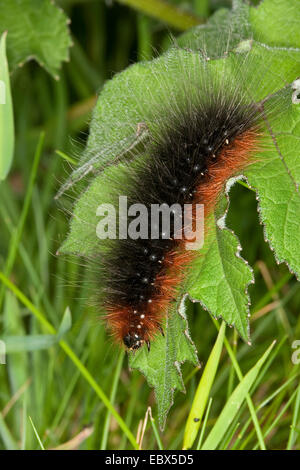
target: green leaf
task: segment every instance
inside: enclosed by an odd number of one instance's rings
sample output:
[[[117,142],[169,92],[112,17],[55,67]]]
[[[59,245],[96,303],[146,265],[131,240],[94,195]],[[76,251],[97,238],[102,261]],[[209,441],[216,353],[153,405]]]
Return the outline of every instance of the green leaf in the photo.
[[[61,9],[55,6],[53,2],[49,0],[0,0],[0,32],[8,30],[8,42],[7,46],[8,54],[8,59],[11,70],[15,70],[19,66],[30,59],[34,59],[51,74],[54,78],[58,79],[58,71],[62,62],[69,59],[68,49],[71,44],[71,40],[67,25],[69,21]]]
[[[3,33],[0,39],[0,181],[5,179],[10,169],[12,163],[14,150],[14,131],[13,108],[11,95],[9,74],[6,53],[6,33]]]
[[[81,158],[80,166],[75,169],[67,183],[63,187],[61,193],[90,173],[94,173],[113,163],[129,158],[134,158],[143,151],[150,134],[158,131],[157,116],[168,118],[169,99],[171,95],[173,100],[180,99],[180,91],[183,85],[182,77],[186,75],[186,70],[195,71],[195,78],[203,66],[200,62],[198,54],[183,50],[172,49],[154,61],[137,63],[116,76],[104,86],[93,113],[88,144]],[[266,94],[282,87],[284,83],[293,80],[299,67],[300,50],[291,50],[288,55],[285,49],[267,48],[252,41],[249,45],[251,55],[251,59],[245,61],[244,56],[240,54],[228,57],[226,69],[229,74],[233,74],[233,80],[238,80],[242,73],[245,77],[245,82],[252,84],[252,91],[255,99],[262,99]],[[224,73],[224,59],[219,61],[211,61],[210,66],[212,73],[219,74],[221,79]],[[255,80],[258,69],[265,77],[264,82],[258,88]],[[279,65],[281,72],[279,76],[277,72]],[[168,80],[168,76],[172,76],[172,81]]]
[[[96,168],[111,160],[121,153],[131,150],[139,134],[139,130],[143,124],[149,125],[149,130],[154,130],[157,113],[168,105],[169,98],[166,94],[166,88],[178,95],[178,89],[176,85],[180,77],[185,61],[189,61],[190,55],[187,51],[179,50],[172,50],[152,61],[136,63],[117,75],[111,80],[107,82],[103,88],[94,110],[87,147],[82,156],[81,163],[90,162]],[[168,81],[169,73],[172,77],[172,82]],[[160,96],[160,101],[155,100]]]
[[[68,236],[61,248],[60,253],[72,253],[88,257],[94,257],[102,243],[97,239],[96,228],[98,221],[96,210],[100,203],[115,203],[115,193],[123,194],[128,171],[134,171],[135,159],[147,157],[145,150],[150,137],[159,134],[161,122],[169,122],[170,106],[181,104],[183,89],[193,95],[193,83],[200,85],[202,76],[210,77],[212,86],[228,88],[228,93],[234,93],[236,88],[242,86],[255,102],[268,98],[264,106],[273,108],[265,134],[268,150],[261,153],[259,161],[244,171],[250,185],[256,190],[260,200],[261,218],[265,225],[265,233],[276,252],[277,260],[285,261],[294,272],[299,272],[299,261],[298,246],[300,211],[298,204],[299,164],[299,131],[298,120],[299,106],[292,103],[293,90],[289,84],[297,78],[300,68],[300,49],[267,46],[252,39],[253,34],[249,17],[249,7],[238,0],[232,13],[224,11],[214,17],[206,30],[204,26],[198,28],[200,45],[209,38],[209,61],[202,61],[203,54],[197,50],[197,34],[193,36],[193,51],[174,48],[153,61],[135,64],[116,76],[104,86],[94,111],[88,143],[78,168],[73,172],[65,190],[82,179],[82,192],[76,202]],[[244,340],[249,341],[248,327],[249,301],[247,290],[249,283],[253,282],[252,270],[240,255],[241,248],[235,235],[225,227],[225,218],[228,208],[228,200],[224,197],[220,202],[215,213],[207,223],[208,229],[204,246],[189,273],[182,295],[186,294],[202,304],[214,317],[222,317],[227,323],[235,326]],[[131,366],[140,370],[145,374],[150,385],[154,387],[158,403],[161,425],[172,402],[174,389],[183,390],[179,364],[184,360],[194,361],[196,356],[185,333],[187,321],[179,318],[172,307],[168,315],[165,339],[158,336],[152,344],[150,355],[144,348],[131,357]],[[218,24],[223,25],[224,34],[215,48],[214,41]],[[224,55],[224,46],[219,48],[227,34],[232,52]],[[278,141],[286,153],[283,160],[278,150]],[[89,173],[95,177],[91,180],[83,179]],[[183,350],[176,347],[181,341]],[[274,131],[276,135],[276,144],[273,138]]]
[[[275,340],[269,347],[259,361],[250,370],[245,376],[233,392],[227,401],[211,431],[200,450],[214,450],[216,448],[232,422],[236,414],[240,408],[256,378],[260,370],[270,353],[275,343]]]
[[[172,406],[174,390],[186,391],[184,385],[181,374],[180,365],[187,360],[197,365],[198,361],[195,347],[189,335],[186,315],[188,308],[191,306],[186,297],[182,299],[177,312],[176,306],[172,308],[167,318],[165,328],[165,335],[158,335],[155,341],[151,343],[151,349],[149,354],[145,347],[134,353],[130,354],[130,367],[141,371],[145,376],[150,386],[155,387],[155,394],[158,406],[158,414],[160,426],[163,429],[169,408]]]
[[[264,0],[256,7],[250,8],[250,19],[254,35],[254,38],[268,45],[286,47],[300,47],[300,30],[299,26],[300,20],[300,9],[299,0]]]

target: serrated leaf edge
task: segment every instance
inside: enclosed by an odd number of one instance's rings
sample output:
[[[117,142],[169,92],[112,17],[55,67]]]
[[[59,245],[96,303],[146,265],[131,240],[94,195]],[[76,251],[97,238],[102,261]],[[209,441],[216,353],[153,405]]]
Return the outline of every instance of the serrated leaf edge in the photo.
[[[246,312],[247,322],[247,336],[249,340],[247,343],[250,347],[251,343],[250,338],[250,324],[249,324],[251,300],[248,291],[249,286],[255,282],[254,273],[253,268],[249,265],[248,261],[244,259],[241,255],[242,248],[238,238],[236,234],[230,229],[225,225],[226,218],[229,210],[230,204],[230,190],[237,181],[245,179],[247,178],[242,174],[235,176],[228,179],[225,186],[225,195],[227,200],[227,204],[224,212],[216,221],[216,230],[226,230],[230,232],[236,240],[237,244],[237,249],[234,255],[239,259],[243,261],[250,271],[251,275],[251,280],[246,284],[244,292],[247,300]],[[207,311],[211,316],[217,320],[224,320],[225,322],[230,328],[235,327],[235,322],[230,323],[220,315],[214,315],[212,311],[208,308],[204,302],[200,299],[195,298],[188,293],[184,295],[187,295],[192,303],[199,303],[205,311]]]
[[[195,358],[197,358],[197,362],[193,363],[192,361],[188,360],[179,361],[175,360],[173,365],[177,371],[178,377],[181,384],[182,388],[181,390],[176,387],[170,387],[170,402],[168,407],[164,410],[162,420],[161,420],[159,416],[159,425],[162,432],[165,426],[168,414],[174,403],[174,391],[178,390],[185,394],[186,390],[182,376],[181,366],[184,362],[188,361],[200,368],[202,367],[198,358],[198,352],[194,342],[191,337],[189,332],[188,321],[185,311],[184,305],[187,294],[183,294],[178,302],[177,301],[176,309],[173,314],[178,314],[185,321],[186,327],[182,332],[185,336],[191,345],[193,350],[194,350]],[[143,370],[138,366],[133,368],[129,367],[130,372],[132,369],[137,370],[144,376],[149,386],[154,389],[155,400],[158,405],[159,401],[157,397],[156,389],[155,385],[149,381]]]

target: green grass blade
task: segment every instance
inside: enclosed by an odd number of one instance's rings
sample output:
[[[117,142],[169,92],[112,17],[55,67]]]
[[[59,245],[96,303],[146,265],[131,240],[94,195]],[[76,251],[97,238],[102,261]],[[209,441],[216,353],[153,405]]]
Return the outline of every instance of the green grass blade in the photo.
[[[15,441],[11,433],[2,416],[1,411],[0,413],[0,436],[4,444],[4,445],[7,450],[14,450],[18,449],[17,443]]]
[[[223,321],[215,344],[212,350],[202,375],[197,389],[190,413],[186,425],[184,436],[183,449],[191,448],[197,436],[203,415],[218,366],[223,345],[226,325],[224,321]]]
[[[31,417],[29,415],[29,419],[35,434],[39,444],[42,450],[46,450],[45,449],[42,442],[36,429],[33,422]]]
[[[8,66],[6,54],[6,40],[7,32],[4,32],[0,39],[0,181],[5,179],[10,169],[12,163],[14,150],[14,131],[13,108],[10,86],[10,82]]]
[[[255,412],[254,406],[251,399],[250,395],[247,393],[246,395],[246,399],[251,416],[254,426],[260,445],[261,450],[265,450],[265,446],[263,437],[261,429]],[[233,365],[235,369],[237,375],[241,383],[243,376],[238,363],[236,359],[235,355],[228,341],[225,336],[224,341],[224,343]],[[219,325],[217,321],[213,319],[213,321],[217,329],[220,329]]]
[[[151,35],[151,23],[149,18],[142,14],[139,14],[137,20],[138,44],[138,57],[139,61],[147,60],[151,60],[153,52],[152,46]]]
[[[289,436],[288,444],[287,446],[287,450],[291,450],[292,449],[294,445],[299,432],[295,431],[297,424],[299,420],[300,400],[300,385],[298,385],[297,395],[295,401],[294,409],[293,414],[291,429]]]
[[[200,434],[197,446],[197,450],[201,450],[200,449],[202,445],[204,435],[206,427],[209,414],[212,402],[212,396],[209,400],[208,404],[204,418],[203,423]]]
[[[279,413],[278,414],[275,419],[272,420],[272,423],[265,432],[265,438],[269,435],[274,428],[278,425],[290,406],[295,398],[296,398],[297,392],[297,388],[293,393],[290,398],[285,405],[281,408]],[[253,450],[257,450],[257,446],[258,448],[257,444],[253,449]]]
[[[196,13],[197,14],[202,17],[206,19],[209,15],[210,11],[210,1],[208,0],[194,0],[193,4],[193,8]]]
[[[245,399],[260,370],[270,353],[275,343],[275,340],[269,347],[258,362],[250,370],[235,389],[230,397],[227,401],[212,430],[202,446],[202,450],[215,450],[234,418],[240,407]]]
[[[68,155],[66,153],[59,150],[55,150],[55,153],[65,160],[72,164],[72,165],[76,166],[78,163],[77,161]]]
[[[152,428],[154,433],[155,439],[157,443],[159,450],[164,450],[164,448],[160,437],[159,432],[155,423],[155,419],[152,416],[152,412],[150,412],[150,420]]]
[[[27,428],[26,424],[27,412],[27,398],[26,391],[23,399],[22,412],[21,438],[20,441],[20,448],[21,450],[25,450],[26,446],[26,434]]]
[[[6,352],[7,354],[31,352],[33,351],[46,350],[55,345],[59,340],[56,335],[30,335],[26,336],[3,336],[6,346]]]
[[[64,313],[63,317],[58,329],[57,336],[60,340],[62,336],[63,336],[71,329],[72,325],[72,318],[70,308],[67,306]]]
[[[121,417],[113,406],[108,398],[101,388],[68,344],[64,340],[60,340],[59,344],[64,351],[66,353],[85,379],[90,385],[104,404],[109,410],[112,415],[113,415],[135,449],[139,448],[138,444],[134,436]],[[57,333],[55,329],[44,316],[16,286],[0,271],[0,281],[13,292],[16,296],[35,316],[39,321],[52,335]]]
[[[219,447],[220,450],[227,450],[232,440],[240,425],[240,423],[238,422],[233,422],[231,426],[228,431],[227,435],[225,434],[224,438]]]
[[[288,379],[288,380],[282,385],[264,400],[256,409],[256,413],[260,410],[265,407],[280,393],[293,381],[294,381],[297,376],[297,374]],[[240,444],[245,434],[248,429],[251,422],[251,416],[246,422],[243,427],[241,431],[240,431],[234,444],[231,450],[234,450],[239,449]]]
[[[52,423],[50,427],[53,431],[57,427],[66,411],[67,407],[74,392],[74,389],[77,383],[80,376],[80,372],[78,369],[75,374],[73,376],[66,390],[58,408],[56,414],[53,419]],[[88,355],[88,350],[86,350],[81,360],[84,365]]]
[[[114,403],[116,395],[118,385],[123,363],[124,357],[124,352],[123,350],[119,356],[119,357],[115,371],[110,395],[110,399],[111,403]],[[106,416],[103,428],[103,433],[100,448],[102,450],[106,450],[107,446],[108,437],[110,421],[110,416],[111,416],[109,411],[108,409]]]
[[[41,334],[35,335],[20,335],[4,336],[3,338],[5,342],[6,348],[6,353],[10,353],[34,351],[48,349],[58,343],[62,338],[71,328],[72,323],[71,318],[71,313],[68,306],[64,314],[56,335],[52,334],[42,335]]]
[[[186,30],[201,23],[203,21],[201,19],[185,11],[181,10],[175,6],[168,3],[164,0],[117,0],[121,3],[136,9],[141,12],[153,17],[179,30]]]
[[[258,311],[266,305],[271,300],[272,300],[273,295],[279,292],[279,291],[293,276],[294,275],[289,272],[288,272],[269,290],[267,292],[251,310],[251,315],[252,315]]]
[[[231,364],[228,382],[227,393],[227,397],[228,399],[232,392],[233,391],[235,374],[234,366],[235,365]],[[236,329],[234,329],[233,334],[233,354],[236,355],[238,339],[238,335]]]

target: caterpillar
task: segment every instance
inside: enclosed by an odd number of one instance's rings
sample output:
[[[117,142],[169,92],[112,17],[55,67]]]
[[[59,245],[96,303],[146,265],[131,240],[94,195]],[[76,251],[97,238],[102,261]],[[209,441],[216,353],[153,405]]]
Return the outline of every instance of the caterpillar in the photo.
[[[256,103],[245,101],[245,96],[236,89],[231,97],[226,90],[218,89],[208,90],[202,80],[202,86],[191,102],[187,93],[181,105],[173,102],[169,111],[170,115],[166,124],[161,124],[159,135],[151,139],[147,147],[147,161],[136,165],[134,169],[127,172],[126,194],[129,208],[137,204],[148,208],[148,223],[150,228],[152,222],[149,209],[154,205],[172,207],[177,203],[182,209],[189,203],[194,209],[197,204],[203,204],[205,217],[213,210],[226,181],[253,160],[255,153],[260,146],[260,122],[261,114]],[[145,343],[150,350],[150,343],[157,332],[163,333],[162,322],[170,304],[176,297],[176,288],[180,285],[191,262],[196,255],[194,251],[185,249],[185,237],[175,238],[175,223],[171,224],[169,237],[165,240],[161,222],[157,239],[145,238],[118,240],[102,258],[101,262],[105,273],[105,293],[104,306],[107,324],[114,337],[130,350],[135,351]],[[195,222],[195,210],[191,221]]]
[[[249,165],[256,161],[261,151],[268,151],[266,135],[270,119],[281,111],[276,100],[276,88],[271,85],[257,82],[257,90],[253,96],[253,77],[246,73],[249,63],[249,70],[253,70],[253,63],[250,67],[251,55],[242,48],[242,53],[233,52],[231,63],[228,51],[223,52],[221,68],[216,67],[205,52],[193,53],[193,71],[187,70],[183,63],[175,94],[171,84],[165,83],[161,85],[162,94],[154,104],[150,114],[146,112],[143,121],[134,123],[139,137],[141,129],[149,129],[148,139],[142,147],[128,152],[124,159],[112,160],[117,169],[111,176],[107,172],[105,183],[114,197],[126,195],[128,207],[143,207],[147,209],[146,222],[148,227],[154,228],[150,209],[154,206],[179,207],[182,214],[186,205],[192,206],[192,215],[185,227],[185,220],[178,236],[174,212],[171,218],[170,230],[166,237],[163,227],[163,221],[158,221],[157,236],[122,237],[118,236],[107,245],[99,243],[99,252],[95,253],[94,262],[101,274],[97,280],[97,307],[103,310],[106,323],[115,340],[131,351],[136,351],[144,345],[150,350],[151,342],[158,333],[164,334],[163,322],[171,303],[177,298],[179,286],[183,283],[198,252],[186,249],[186,233],[197,225],[197,205],[204,205],[204,222],[214,210],[229,178],[239,174]],[[233,70],[232,66],[236,54],[240,54],[239,64]],[[135,217],[131,214],[126,223],[127,230]]]

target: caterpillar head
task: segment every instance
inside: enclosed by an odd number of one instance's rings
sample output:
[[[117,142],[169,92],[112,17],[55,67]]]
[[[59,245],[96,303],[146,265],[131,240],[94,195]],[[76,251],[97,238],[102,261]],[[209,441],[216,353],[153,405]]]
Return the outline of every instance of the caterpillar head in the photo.
[[[150,349],[150,342],[146,340],[145,340],[140,336],[135,333],[130,333],[129,331],[123,338],[123,342],[128,349],[132,351],[136,351],[137,350],[146,342],[149,351]]]

